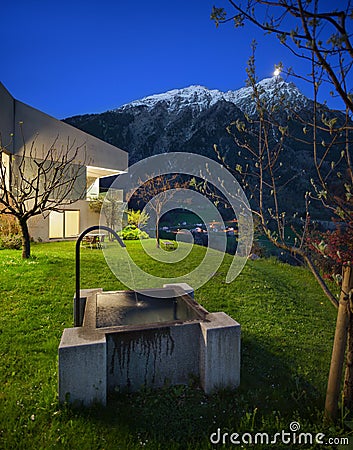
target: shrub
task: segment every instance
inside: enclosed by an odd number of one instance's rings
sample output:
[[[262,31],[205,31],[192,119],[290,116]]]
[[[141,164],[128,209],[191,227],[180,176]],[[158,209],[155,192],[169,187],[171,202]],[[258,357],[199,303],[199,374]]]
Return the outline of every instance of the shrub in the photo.
[[[21,230],[16,218],[10,215],[0,214],[0,248],[15,249],[20,249],[22,246],[22,239]]]
[[[138,210],[136,211],[132,209],[128,210],[127,209],[128,223],[130,225],[135,225],[136,227],[143,228],[147,223],[149,219],[149,215],[146,212]]]
[[[321,232],[314,231],[307,240],[307,242],[312,253],[312,258],[316,264],[326,277],[335,280],[341,273],[343,265],[349,265],[353,264],[353,222],[345,223],[336,222],[336,228],[332,231]]]
[[[12,234],[10,235],[6,235],[0,236],[0,248],[9,249],[17,249],[15,250],[21,249],[22,245],[22,236],[18,234]]]
[[[1,209],[0,211],[0,236],[9,235],[21,234],[21,229],[17,220],[14,216],[5,214],[1,214]]]
[[[145,232],[141,230],[134,225],[127,225],[119,234],[122,238],[124,240],[133,240],[144,239],[149,238],[149,235]]]
[[[172,251],[177,249],[178,247],[178,243],[175,241],[162,241],[162,248],[166,250],[167,251]]]

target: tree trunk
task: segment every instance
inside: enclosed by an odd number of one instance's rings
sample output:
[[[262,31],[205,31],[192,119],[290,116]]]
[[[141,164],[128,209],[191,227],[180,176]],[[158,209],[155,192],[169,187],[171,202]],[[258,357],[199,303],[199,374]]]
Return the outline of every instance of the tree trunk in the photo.
[[[160,248],[160,244],[159,227],[159,219],[157,216],[156,223],[156,248]]]
[[[351,290],[353,289],[353,271],[350,266],[350,274],[349,278],[347,282],[347,293],[349,297],[348,302],[349,317],[348,334],[347,348],[346,357],[346,364],[344,386],[343,396],[344,400],[344,405],[349,411],[353,411],[353,299],[351,295],[349,295]]]
[[[156,229],[156,248],[159,248],[160,246],[160,242],[159,231],[158,224],[157,222]]]
[[[342,377],[345,352],[346,348],[348,327],[349,323],[349,303],[348,299],[349,285],[352,275],[351,267],[345,266],[342,271],[343,279],[338,311],[332,355],[328,382],[325,405],[325,422],[332,422],[336,420],[338,408],[338,403]]]
[[[22,258],[27,260],[30,256],[30,238],[27,221],[25,220],[21,220],[19,221],[22,233]]]

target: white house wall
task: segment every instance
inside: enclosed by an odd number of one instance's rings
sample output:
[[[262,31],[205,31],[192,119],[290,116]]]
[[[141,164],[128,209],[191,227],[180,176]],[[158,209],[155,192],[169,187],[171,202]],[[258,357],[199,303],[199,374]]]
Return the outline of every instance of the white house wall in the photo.
[[[90,226],[99,225],[99,215],[91,210],[89,206],[89,202],[83,200],[79,200],[73,204],[61,209],[64,210],[76,210],[80,211],[80,224],[79,222],[80,231],[82,231]],[[32,217],[29,221],[29,225],[31,237],[36,241],[42,241],[44,242],[49,241],[49,217],[44,217],[40,215]]]
[[[1,144],[6,147],[9,152],[13,153],[13,141],[11,136],[14,131],[14,124],[15,112],[14,114],[15,106],[15,101],[13,98],[0,82],[0,126],[1,140]]]
[[[39,159],[42,154],[42,148],[46,149],[56,141],[56,146],[58,149],[67,147],[68,143],[75,148],[80,147],[80,152],[79,161],[86,159],[86,165],[124,171],[127,169],[128,161],[128,153],[122,150],[71,126],[54,118],[19,101],[15,101],[15,152],[18,153],[22,151],[22,141],[20,136],[18,123],[23,122],[23,132],[28,146],[35,140],[35,148]]]
[[[54,118],[13,98],[0,82],[0,131],[4,145],[11,141],[7,151],[19,156],[23,150],[23,141],[20,131],[19,121],[22,123],[23,135],[28,149],[35,141],[33,156],[39,159],[43,158],[43,149],[47,150],[55,141],[55,147],[59,150],[71,145],[75,148],[80,147],[79,155],[75,162],[86,166],[84,173],[85,180],[77,180],[87,182],[87,166],[104,169],[110,169],[116,171],[115,173],[126,171],[128,166],[128,153],[122,150]],[[97,225],[99,221],[99,215],[90,210],[88,200],[81,200],[60,209],[80,210],[80,232],[92,225]],[[31,237],[35,240],[49,241],[49,219],[38,215],[29,220],[29,228]],[[11,143],[12,133],[13,138]]]

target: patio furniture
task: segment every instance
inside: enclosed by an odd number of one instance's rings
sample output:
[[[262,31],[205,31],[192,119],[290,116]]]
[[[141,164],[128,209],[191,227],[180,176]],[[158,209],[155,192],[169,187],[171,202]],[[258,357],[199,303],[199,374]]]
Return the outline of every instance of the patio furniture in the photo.
[[[106,235],[103,233],[89,233],[84,237],[82,242],[88,246],[90,246],[91,249],[96,248],[101,249],[104,247],[105,243],[104,243]]]

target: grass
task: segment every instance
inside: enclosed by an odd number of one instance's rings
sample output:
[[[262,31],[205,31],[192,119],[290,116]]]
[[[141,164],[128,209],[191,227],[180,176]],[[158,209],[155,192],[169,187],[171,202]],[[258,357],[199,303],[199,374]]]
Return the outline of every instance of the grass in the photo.
[[[289,422],[297,420],[305,432],[322,432],[336,436],[344,431],[340,428],[324,429],[322,425],[322,412],[334,331],[336,312],[323,295],[307,269],[282,264],[273,259],[249,261],[240,275],[229,285],[225,284],[225,276],[231,260],[229,254],[213,278],[196,292],[196,299],[210,311],[225,311],[242,325],[242,361],[241,386],[235,391],[226,390],[206,397],[193,380],[189,386],[166,387],[157,391],[147,389],[135,394],[120,394],[111,399],[106,409],[96,406],[89,409],[77,409],[57,403],[57,350],[63,329],[72,326],[72,300],[75,287],[74,270],[74,242],[47,243],[32,246],[33,258],[22,262],[19,252],[12,250],[0,250],[0,282],[1,304],[0,327],[0,449],[49,449],[56,448],[79,449],[203,449],[212,448],[208,437],[219,428],[224,431],[237,432],[265,431],[274,433],[281,429],[288,430]],[[81,249],[81,287],[101,287],[107,290],[122,289],[122,285],[107,268],[102,252],[98,250]],[[146,260],[139,243],[128,241],[127,246],[137,264],[160,276],[170,276],[170,265]],[[188,266],[193,267],[204,255],[204,248],[196,246],[188,257]],[[174,264],[172,274],[185,272],[184,264]]]

